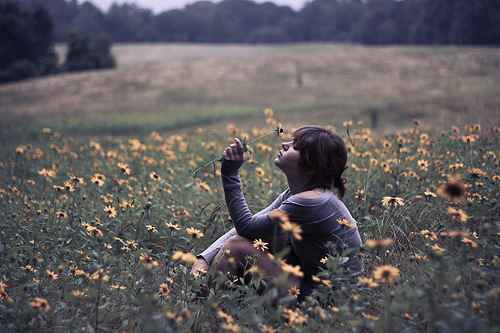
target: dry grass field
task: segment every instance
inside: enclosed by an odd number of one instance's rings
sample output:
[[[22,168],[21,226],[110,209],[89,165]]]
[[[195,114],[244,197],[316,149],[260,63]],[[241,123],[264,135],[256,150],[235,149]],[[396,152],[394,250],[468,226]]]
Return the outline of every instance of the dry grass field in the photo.
[[[468,332],[481,333],[500,332],[500,258],[499,254],[500,116],[500,49],[369,47],[319,45],[269,46],[122,45],[113,48],[119,64],[117,70],[68,74],[0,86],[0,332],[287,332]],[[268,257],[284,272],[264,280],[264,272],[250,260],[243,269],[245,276],[236,280],[212,269],[206,274],[189,274],[197,255],[233,226],[221,185],[218,158],[234,137],[247,138],[248,158],[239,171],[246,202],[253,213],[267,206],[289,184],[273,159],[295,125],[309,123],[329,125],[345,138],[349,151],[346,195],[341,198],[357,223],[363,244],[358,254],[364,268],[361,276],[346,275],[341,266],[352,252],[338,242],[321,260],[320,272],[310,277],[315,287],[311,295],[297,305],[300,288],[285,285],[289,276],[304,277],[303,266],[284,262],[284,251]],[[285,251],[292,251],[305,237],[317,237],[310,222],[281,212],[272,233],[283,232],[291,245]],[[261,251],[273,248],[265,233],[252,244]],[[339,235],[355,227],[343,217],[337,220]],[[318,246],[329,248],[318,228]],[[237,261],[224,249],[228,263]]]
[[[242,123],[259,119],[263,108],[269,106],[273,107],[283,122],[337,123],[345,119],[363,120],[368,126],[372,121],[370,115],[376,115],[378,128],[390,130],[411,124],[411,119],[420,119],[424,125],[446,127],[452,122],[456,124],[471,122],[485,124],[499,124],[500,93],[500,50],[495,48],[415,47],[371,47],[340,45],[305,44],[280,46],[142,44],[138,45],[116,45],[113,49],[119,67],[115,70],[67,74],[0,86],[0,116],[3,120],[0,129],[2,139],[14,139],[19,135],[44,126],[90,134],[176,129],[192,126],[213,124],[220,120]],[[58,53],[63,56],[64,48],[58,46]]]

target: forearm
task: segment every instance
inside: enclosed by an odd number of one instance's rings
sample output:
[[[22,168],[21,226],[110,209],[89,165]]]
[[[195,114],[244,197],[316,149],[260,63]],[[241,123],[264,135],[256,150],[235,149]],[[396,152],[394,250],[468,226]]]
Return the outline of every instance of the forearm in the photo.
[[[223,161],[221,173],[222,180],[226,204],[234,226],[239,235],[251,239],[255,237],[258,230],[254,230],[256,226],[253,222],[253,215],[248,207],[244,196],[241,189],[241,182],[238,173],[239,168],[243,162],[235,161]]]

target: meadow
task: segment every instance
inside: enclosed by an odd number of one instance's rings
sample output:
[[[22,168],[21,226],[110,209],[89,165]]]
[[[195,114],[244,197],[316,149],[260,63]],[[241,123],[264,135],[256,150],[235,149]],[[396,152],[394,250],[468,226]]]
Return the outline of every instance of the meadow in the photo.
[[[499,206],[499,150],[498,98],[494,88],[498,80],[496,49],[420,48],[368,48],[353,46],[318,45],[275,47],[241,47],[123,45],[116,48],[120,64],[119,70],[65,75],[0,86],[2,148],[0,163],[0,327],[2,332],[441,332],[500,332],[498,310],[500,303]],[[300,124],[314,122],[323,125],[342,135],[349,149],[345,203],[357,221],[364,244],[360,255],[365,267],[362,277],[349,280],[338,273],[339,256],[334,252],[323,259],[327,266],[315,279],[317,286],[312,296],[297,305],[297,290],[290,289],[284,297],[277,292],[285,276],[279,276],[264,289],[258,269],[248,266],[251,281],[235,281],[217,273],[192,276],[189,272],[195,256],[232,226],[225,205],[218,162],[205,163],[218,158],[234,137],[246,138],[250,149],[241,171],[243,191],[253,213],[268,205],[288,184],[273,162],[280,143]],[[298,267],[287,267],[276,254],[275,258],[288,274],[301,275]],[[275,128],[282,127],[285,133],[278,135]]]

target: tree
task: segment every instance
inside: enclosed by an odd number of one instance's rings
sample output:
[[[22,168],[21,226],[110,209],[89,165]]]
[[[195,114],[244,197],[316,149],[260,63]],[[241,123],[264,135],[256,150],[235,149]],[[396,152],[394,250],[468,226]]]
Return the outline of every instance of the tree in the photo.
[[[53,43],[53,28],[52,21],[49,14],[45,8],[41,6],[36,6],[30,10],[26,9],[15,2],[2,0],[0,3],[0,31],[2,31],[2,37],[0,40],[0,82],[6,82],[18,80],[51,73],[55,71],[57,64],[57,57],[54,50]]]
[[[63,66],[63,71],[80,71],[98,69],[114,68],[116,64],[115,60],[111,53],[111,43],[109,38],[105,36],[101,36],[94,38],[76,33],[72,33],[69,37],[68,44],[68,51],[65,62]]]

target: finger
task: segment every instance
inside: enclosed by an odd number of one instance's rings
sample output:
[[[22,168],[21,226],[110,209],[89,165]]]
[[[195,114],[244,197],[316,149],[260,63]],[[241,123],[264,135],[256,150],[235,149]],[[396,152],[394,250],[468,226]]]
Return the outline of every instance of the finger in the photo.
[[[228,159],[230,160],[234,160],[234,154],[232,149],[228,147],[227,149]]]
[[[236,141],[236,144],[238,155],[240,155],[242,159],[243,157],[244,151],[243,146],[241,142],[238,138],[233,139]]]
[[[227,147],[224,151],[224,158],[226,159],[230,159],[230,154],[229,156],[230,149],[228,148]]]

